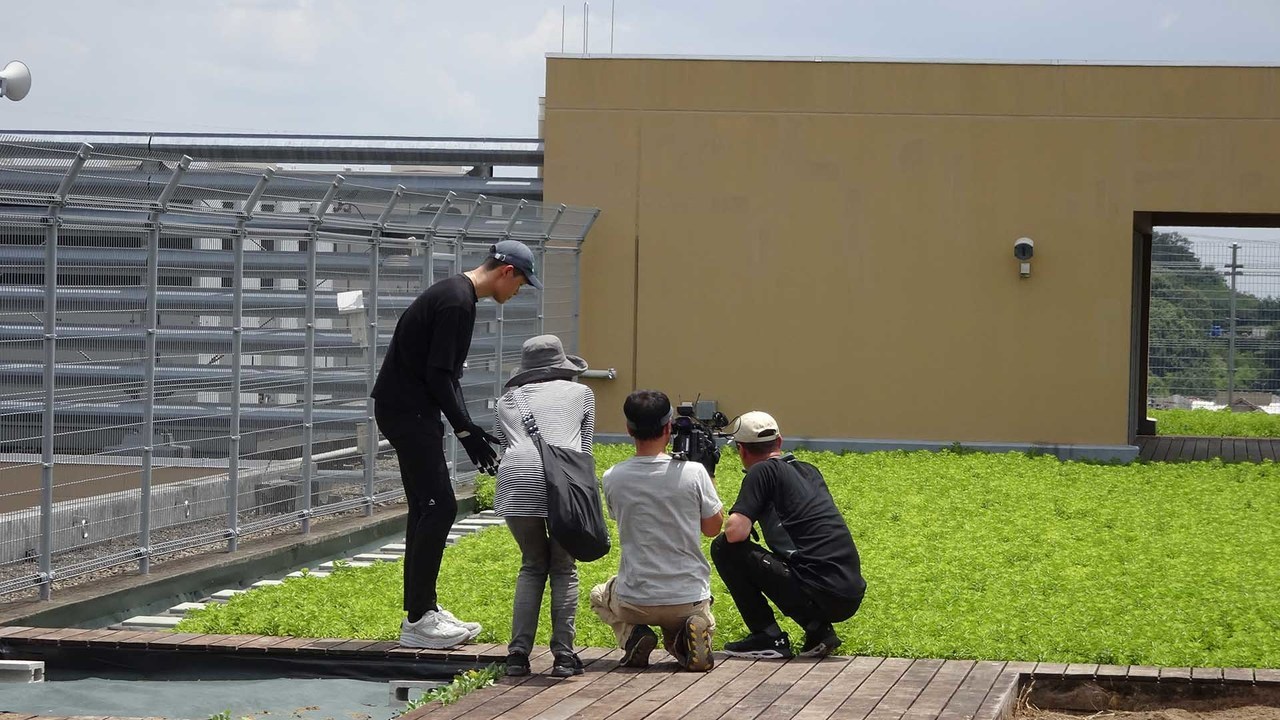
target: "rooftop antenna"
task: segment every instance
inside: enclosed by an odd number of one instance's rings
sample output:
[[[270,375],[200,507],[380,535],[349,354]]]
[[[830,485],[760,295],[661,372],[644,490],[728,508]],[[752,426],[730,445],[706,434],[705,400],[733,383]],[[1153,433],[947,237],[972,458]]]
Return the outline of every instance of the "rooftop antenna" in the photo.
[[[611,0],[610,35],[610,54],[613,54],[614,50],[614,23],[616,16],[616,0]]]
[[[584,56],[588,54],[589,24],[589,2],[584,2],[583,38],[582,53]]]
[[[562,55],[565,50],[565,5],[562,4],[561,48],[560,51]]]

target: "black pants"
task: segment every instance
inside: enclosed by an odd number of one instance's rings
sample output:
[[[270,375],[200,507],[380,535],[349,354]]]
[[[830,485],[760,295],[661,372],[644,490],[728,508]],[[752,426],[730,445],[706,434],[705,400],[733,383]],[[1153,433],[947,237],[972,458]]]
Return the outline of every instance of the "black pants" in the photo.
[[[409,507],[405,542],[404,579],[404,607],[410,620],[414,621],[437,606],[437,581],[449,530],[456,518],[458,508],[445,458],[443,424],[436,413],[433,417],[426,417],[416,412],[387,407],[375,401],[375,417],[379,429],[396,451],[403,485]]]
[[[852,617],[863,598],[835,598],[809,589],[796,578],[785,559],[748,540],[732,544],[722,533],[711,544],[711,557],[721,578],[727,587],[748,629],[753,633],[760,632],[777,620],[766,599],[771,600],[783,614],[791,618],[807,631]]]

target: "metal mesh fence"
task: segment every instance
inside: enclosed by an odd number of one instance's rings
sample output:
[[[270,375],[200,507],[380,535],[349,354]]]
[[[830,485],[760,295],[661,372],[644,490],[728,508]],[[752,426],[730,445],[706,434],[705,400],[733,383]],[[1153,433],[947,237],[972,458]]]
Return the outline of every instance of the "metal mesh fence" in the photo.
[[[577,346],[578,250],[598,211],[511,199],[409,192],[387,182],[395,173],[377,173],[376,182],[217,164],[175,156],[130,157],[39,146],[0,136],[0,402],[0,595],[36,587],[48,598],[55,581],[134,562],[146,573],[153,557],[204,545],[235,547],[243,534],[296,524],[305,533],[316,516],[373,509],[403,496],[394,452],[377,434],[368,393],[400,314],[429,283],[479,265],[492,242],[509,237],[528,243],[542,261],[545,292],[527,288],[505,305],[482,301],[463,387],[470,413],[481,424],[493,422],[493,400],[518,361],[521,342],[542,332],[557,332],[569,349]],[[474,470],[451,437],[448,442],[455,484],[470,482]]]
[[[1148,402],[1154,408],[1224,408],[1280,412],[1280,241],[1210,235],[1157,230],[1153,240],[1149,333]]]

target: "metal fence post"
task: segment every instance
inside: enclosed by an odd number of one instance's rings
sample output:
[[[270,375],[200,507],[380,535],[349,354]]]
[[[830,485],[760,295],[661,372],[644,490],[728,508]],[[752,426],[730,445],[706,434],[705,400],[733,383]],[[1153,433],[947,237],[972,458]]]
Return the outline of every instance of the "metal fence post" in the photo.
[[[455,273],[464,273],[464,255],[466,238],[470,226],[486,199],[484,195],[478,195],[470,211],[464,219],[455,242]],[[455,433],[450,429],[450,458],[452,473],[452,482],[456,485],[458,477],[458,448],[459,444]],[[466,401],[464,396],[463,401],[465,410]]]
[[[423,239],[426,248],[424,261],[422,289],[424,290],[434,283],[434,251],[435,237],[440,221],[444,217],[456,196],[454,192],[450,191],[445,196],[443,201],[425,230]]]
[[[177,164],[165,188],[152,208],[147,253],[146,284],[147,300],[144,376],[145,388],[142,412],[142,463],[140,497],[139,569],[142,574],[149,574],[151,552],[151,494],[154,459],[154,430],[155,376],[158,349],[157,342],[158,325],[159,243],[161,231],[161,219],[193,158],[184,155]]]
[[[552,232],[563,216],[567,206],[563,203],[558,206],[555,215],[547,227],[538,246],[541,260],[545,269],[546,246],[549,242]],[[545,325],[546,285],[544,281],[544,290],[540,293],[537,319],[539,334],[545,334]],[[577,336],[575,330],[575,346]]]
[[[372,516],[376,477],[376,464],[379,441],[373,399],[370,395],[380,369],[377,363],[378,335],[378,318],[380,283],[380,250],[382,235],[394,209],[405,192],[405,185],[397,185],[375,224],[371,234],[369,278],[368,331],[368,365],[366,399],[367,445],[365,451],[365,516]]]
[[[45,367],[43,373],[44,407],[42,417],[42,457],[40,523],[41,548],[39,562],[40,600],[51,600],[54,572],[52,567],[53,533],[52,505],[53,501],[55,457],[54,435],[55,423],[57,318],[58,262],[57,252],[61,210],[72,186],[92,151],[92,145],[82,143],[72,164],[63,178],[55,194],[49,201],[46,232],[45,263],[44,325],[43,342]]]
[[[458,476],[458,470],[459,444],[454,430],[449,427],[449,461],[452,483],[456,484]],[[454,254],[454,274],[462,273],[464,247],[463,242],[464,233],[455,239]],[[465,395],[462,403],[465,410]]]
[[[246,223],[252,219],[257,203],[274,174],[274,169],[267,168],[245,201],[237,219],[236,232],[233,238],[233,305],[231,321],[232,325],[232,359],[230,436],[228,464],[227,532],[229,553],[238,550],[239,523],[239,472],[241,448],[241,431],[243,367],[243,326],[244,248],[248,233]]]
[[[497,327],[494,391],[495,398],[501,398],[503,394],[504,354],[504,308],[503,304],[498,304],[496,317]],[[515,209],[500,236],[500,241],[509,239],[521,212],[527,204],[527,200],[521,200]],[[496,422],[497,414],[497,402],[495,401],[494,409]]]
[[[1241,274],[1242,265],[1238,263],[1238,253],[1241,247],[1241,243],[1233,242],[1229,246],[1231,250],[1231,263],[1226,266],[1230,277],[1229,318],[1228,373],[1227,405],[1229,409],[1234,403],[1235,377],[1236,343],[1236,335],[1237,279]]]
[[[43,373],[44,393],[44,405],[42,421],[42,482],[40,524],[41,545],[39,570],[40,578],[40,599],[47,600],[51,599],[52,570],[52,512],[54,481],[54,412],[56,392],[57,292],[57,252],[59,217],[61,202],[54,198],[50,203],[46,229],[45,268],[44,369]]]
[[[334,179],[316,209],[310,225],[306,266],[305,335],[304,364],[303,443],[301,454],[302,468],[302,492],[301,533],[308,534],[311,528],[313,486],[314,482],[312,462],[314,431],[315,319],[315,307],[316,257],[320,226],[345,178],[339,174]]]
[[[574,274],[573,283],[574,293],[573,298],[572,313],[575,336],[575,346],[579,346],[580,329],[581,289],[582,282],[581,275],[581,265],[582,247],[585,242],[586,236],[591,227],[599,216],[600,211],[597,207],[592,213],[581,233],[578,241],[573,250],[574,256]]]

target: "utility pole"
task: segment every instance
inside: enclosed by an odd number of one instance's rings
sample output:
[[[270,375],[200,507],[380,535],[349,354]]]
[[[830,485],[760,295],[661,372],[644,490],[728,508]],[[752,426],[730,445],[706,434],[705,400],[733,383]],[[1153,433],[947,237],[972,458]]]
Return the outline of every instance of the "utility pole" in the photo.
[[[1236,349],[1236,294],[1237,278],[1241,273],[1242,265],[1238,263],[1238,252],[1241,246],[1239,243],[1234,242],[1230,244],[1231,252],[1231,262],[1225,266],[1231,279],[1230,284],[1229,313],[1228,378],[1228,386],[1227,405],[1229,409],[1234,405],[1235,355]]]

